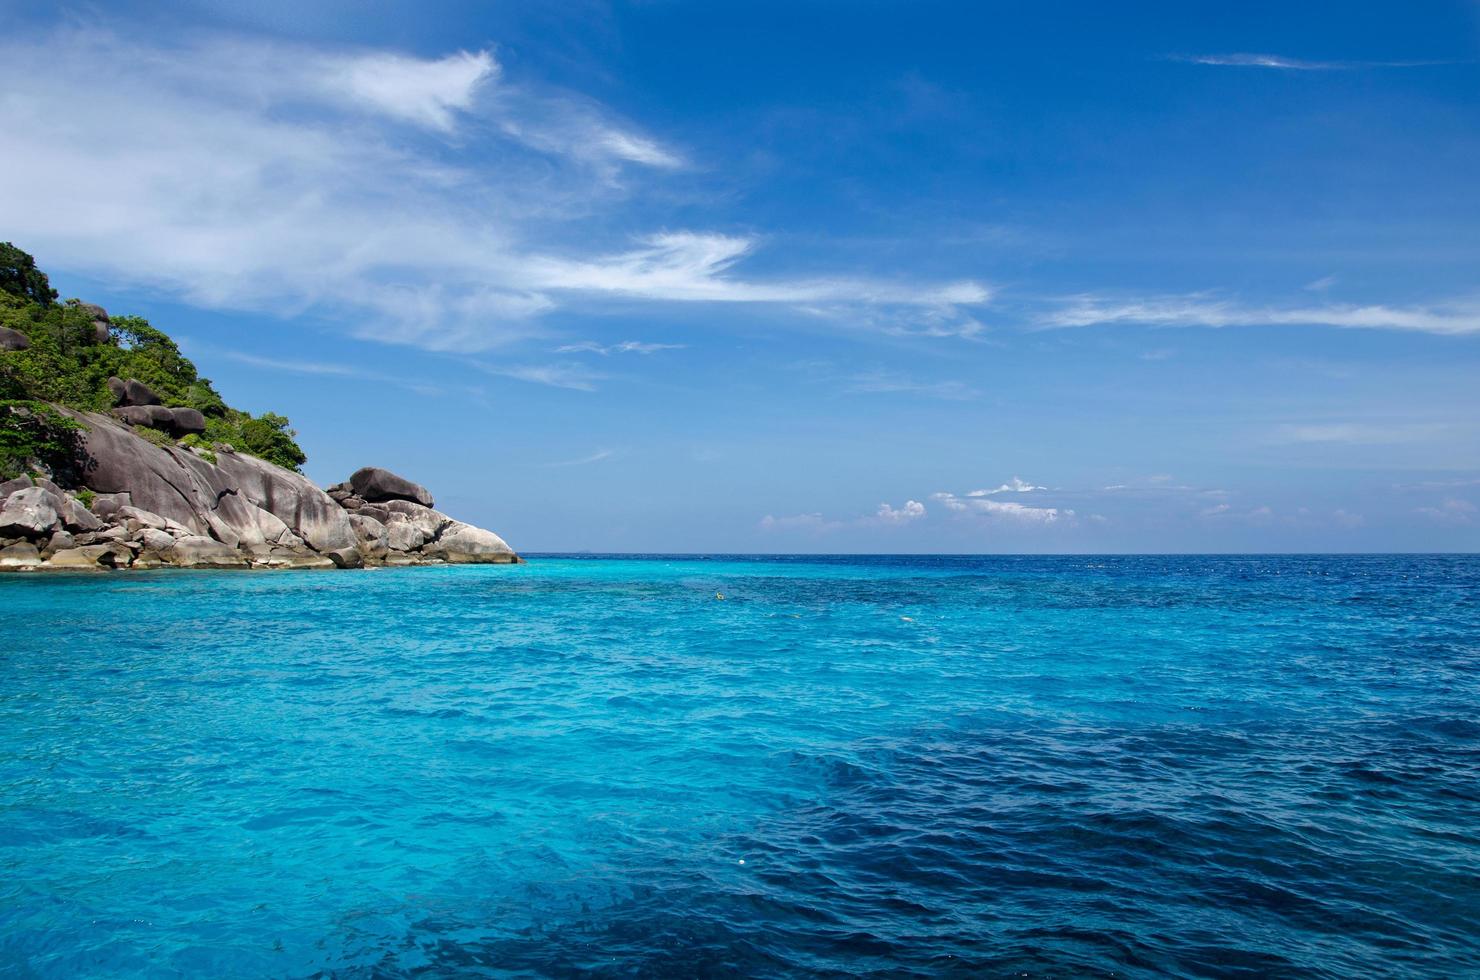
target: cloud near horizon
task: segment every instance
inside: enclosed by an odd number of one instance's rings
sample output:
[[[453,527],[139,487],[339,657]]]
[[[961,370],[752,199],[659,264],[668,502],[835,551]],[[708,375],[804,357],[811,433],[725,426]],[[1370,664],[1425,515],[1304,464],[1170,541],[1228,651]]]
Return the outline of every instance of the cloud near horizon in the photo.
[[[8,175],[0,190],[7,234],[48,266],[158,291],[202,308],[317,317],[357,337],[447,351],[476,351],[543,334],[539,318],[584,297],[651,303],[764,304],[864,328],[961,334],[974,330],[970,309],[990,300],[990,290],[976,282],[918,283],[845,275],[798,280],[746,278],[737,267],[761,245],[758,236],[664,229],[605,246],[589,229],[644,181],[687,168],[685,156],[586,98],[510,81],[491,51],[462,51],[431,60],[383,50],[341,50],[243,37],[199,36],[175,45],[132,40],[106,29],[86,28],[0,40],[0,162]]]
[[[1247,307],[1202,293],[1121,300],[1089,295],[1069,297],[1058,308],[1039,315],[1037,322],[1041,328],[1064,328],[1127,324],[1173,327],[1194,327],[1321,326],[1348,329],[1391,330],[1453,336],[1480,335],[1480,300],[1470,300],[1438,306],[1398,307],[1383,305],[1328,305],[1283,308],[1275,307]]]

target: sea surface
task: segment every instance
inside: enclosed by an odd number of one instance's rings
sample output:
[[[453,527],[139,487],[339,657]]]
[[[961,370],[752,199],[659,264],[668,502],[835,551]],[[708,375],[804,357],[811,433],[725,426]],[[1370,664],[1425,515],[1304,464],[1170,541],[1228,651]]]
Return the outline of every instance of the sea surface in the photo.
[[[1480,557],[703,558],[539,557],[520,567],[450,567],[351,572],[156,572],[85,576],[0,575],[0,976],[246,977],[557,976],[1480,976]]]

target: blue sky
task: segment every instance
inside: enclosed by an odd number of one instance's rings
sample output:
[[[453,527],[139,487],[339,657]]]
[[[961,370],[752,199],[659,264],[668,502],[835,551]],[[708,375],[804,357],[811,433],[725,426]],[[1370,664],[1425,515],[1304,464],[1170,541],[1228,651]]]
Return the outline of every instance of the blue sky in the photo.
[[[1480,4],[1346,4],[696,3],[437,4],[171,3],[36,7],[0,0],[0,236],[34,252],[62,291],[147,317],[176,337],[232,404],[290,415],[320,484],[377,463],[428,484],[447,511],[498,530],[519,550],[910,552],[1480,550]]]

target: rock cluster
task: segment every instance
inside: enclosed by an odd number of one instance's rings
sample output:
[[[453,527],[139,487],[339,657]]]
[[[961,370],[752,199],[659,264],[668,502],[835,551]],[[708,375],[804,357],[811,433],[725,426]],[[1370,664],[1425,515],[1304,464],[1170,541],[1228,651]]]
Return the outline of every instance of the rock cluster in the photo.
[[[362,470],[327,494],[301,475],[218,445],[214,451],[151,444],[107,416],[63,410],[85,425],[81,474],[87,490],[67,491],[49,480],[24,477],[0,484],[0,570],[190,567],[197,568],[321,568],[450,563],[512,563],[520,559],[499,536],[436,512],[426,489],[384,470]]]
[[[163,407],[159,396],[146,385],[135,379],[124,380],[111,376],[106,383],[114,396],[116,407],[112,411],[113,416],[129,425],[155,428],[178,437],[190,434],[199,434],[205,432],[206,422],[202,413],[195,409],[186,407]]]

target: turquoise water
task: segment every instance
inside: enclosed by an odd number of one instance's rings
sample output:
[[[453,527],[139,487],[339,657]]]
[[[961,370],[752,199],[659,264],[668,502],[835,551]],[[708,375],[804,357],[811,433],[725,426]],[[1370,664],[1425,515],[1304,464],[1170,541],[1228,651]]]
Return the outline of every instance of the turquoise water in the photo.
[[[366,572],[184,573],[0,577],[0,973],[23,976],[802,975],[878,974],[1480,976],[1480,559],[1463,557],[1281,558],[541,559],[519,567],[449,567]]]

